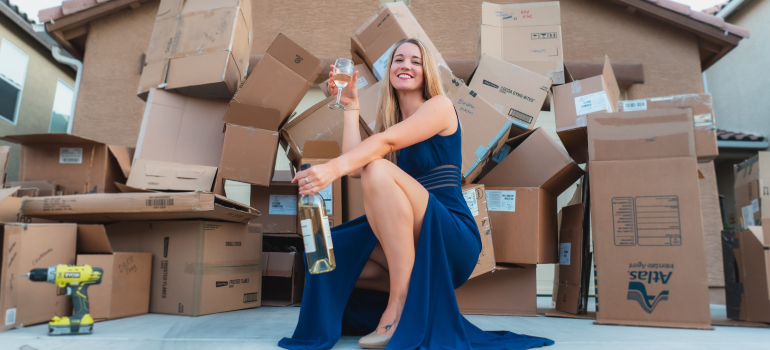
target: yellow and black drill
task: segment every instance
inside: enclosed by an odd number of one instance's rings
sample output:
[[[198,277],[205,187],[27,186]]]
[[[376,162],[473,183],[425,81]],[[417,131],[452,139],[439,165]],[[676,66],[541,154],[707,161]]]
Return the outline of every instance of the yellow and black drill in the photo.
[[[31,281],[54,283],[60,288],[66,288],[66,295],[71,295],[73,298],[73,314],[70,318],[66,316],[62,317],[55,316],[49,323],[49,335],[66,335],[91,334],[93,330],[93,319],[90,314],[87,292],[87,288],[91,285],[96,285],[101,283],[103,273],[103,269],[94,267],[87,265],[78,266],[72,265],[58,265],[47,268],[34,269],[28,273],[20,276],[28,276]]]

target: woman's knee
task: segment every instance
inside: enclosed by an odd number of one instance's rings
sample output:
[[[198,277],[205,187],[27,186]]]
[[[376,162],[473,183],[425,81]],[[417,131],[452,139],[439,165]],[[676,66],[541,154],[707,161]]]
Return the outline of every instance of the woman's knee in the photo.
[[[373,186],[382,185],[383,181],[385,181],[389,175],[388,174],[388,167],[391,163],[387,160],[383,159],[379,159],[369,163],[362,169],[361,178],[361,184],[365,191],[373,187]]]

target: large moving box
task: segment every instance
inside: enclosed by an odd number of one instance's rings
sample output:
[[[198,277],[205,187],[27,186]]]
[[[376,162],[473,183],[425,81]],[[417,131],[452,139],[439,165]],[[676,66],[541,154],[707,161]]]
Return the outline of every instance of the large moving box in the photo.
[[[481,238],[481,249],[476,267],[468,279],[470,279],[494,270],[496,265],[495,254],[491,226],[491,218],[487,206],[487,196],[484,186],[479,184],[462,185],[462,190],[463,196],[476,222]]]
[[[708,282],[710,290],[712,293],[712,305],[717,301],[714,297],[715,293],[723,293],[724,282],[722,247],[722,242],[721,233],[724,227],[722,220],[720,200],[717,183],[714,161],[704,162],[699,161],[698,166],[701,175],[703,175],[699,180],[699,190],[703,222],[704,244],[705,248],[708,272]],[[720,298],[719,303],[723,303],[724,299]]]
[[[226,124],[224,144],[218,174],[223,178],[267,187],[272,179],[279,141],[279,130],[290,116],[319,74],[324,66],[323,62],[296,44],[283,34],[279,34],[270,46],[265,54],[232,99],[224,120]]]
[[[401,2],[390,2],[382,5],[373,16],[368,19],[355,33],[351,40],[352,49],[353,53],[363,58],[368,66],[372,68],[372,72],[379,81],[384,76],[387,63],[392,46],[402,39],[413,38],[420,40],[427,48],[435,58],[438,65],[447,66],[445,62],[438,51],[406,5]]]
[[[597,287],[597,323],[707,329],[711,329],[707,275],[698,181],[698,171],[690,109],[657,109],[653,110],[591,115],[588,120],[590,185]]]
[[[589,242],[589,236],[588,226],[585,222],[586,212],[586,203],[579,203],[564,207],[561,212],[559,243],[558,276],[558,286],[555,309],[564,312],[577,315],[586,312],[590,277],[591,253],[586,254],[587,248],[584,243]]]
[[[469,280],[462,286],[455,290],[457,300],[460,311],[464,314],[521,316],[537,316],[537,295],[536,266],[532,265],[498,268],[491,273],[487,273]]]
[[[251,0],[204,1],[162,0],[160,4],[147,53],[137,94],[145,100],[150,88],[161,88],[192,96],[225,99],[231,98],[247,74],[252,38],[252,15]]]
[[[114,250],[146,252],[153,253],[153,265],[149,312],[193,316],[257,307],[261,301],[261,258],[262,236],[258,226],[236,223],[205,221],[138,221],[134,222],[122,222],[106,226],[110,242]]]
[[[131,154],[133,150],[126,147],[109,145],[73,135],[67,134],[29,134],[27,135],[10,135],[0,138],[0,140],[21,144],[21,152],[19,168],[19,181],[33,181],[46,180],[55,182],[65,188],[67,194],[98,193],[115,193],[120,192],[114,182],[125,183],[131,169]]]
[[[699,163],[707,162],[716,158],[719,154],[718,149],[716,133],[716,129],[712,105],[712,98],[710,94],[687,94],[681,95],[669,96],[627,101],[617,101],[617,111],[629,111],[644,110],[658,108],[688,108],[692,109],[695,132],[696,153]]]
[[[22,326],[27,326],[50,321],[53,316],[71,316],[71,297],[59,292],[59,288],[54,284],[31,281],[27,278],[19,276],[36,268],[46,268],[60,264],[75,264],[76,254],[77,224],[24,224],[8,223],[0,226],[3,242],[0,256],[2,263],[0,275],[0,331]]]
[[[103,268],[102,280],[100,284],[89,287],[88,292],[91,316],[96,321],[120,318],[145,314],[149,312],[149,304],[152,261],[152,254],[145,252],[119,252],[112,249],[104,225],[79,225],[77,231],[77,255],[76,264]]]
[[[226,101],[190,97],[152,88],[149,93],[138,139],[131,173],[128,179],[127,185],[135,188],[160,190],[191,191],[200,190],[211,191],[222,152],[222,146],[224,139],[222,119],[227,111],[228,105]]]
[[[292,176],[289,170],[280,170],[275,172],[273,179],[269,187],[251,185],[250,205],[262,214],[257,218],[252,220],[252,223],[257,223],[262,224],[262,233],[279,233],[298,234],[298,220],[297,214],[298,206],[298,184],[291,182]]]
[[[601,75],[579,80],[572,81],[571,83],[553,87],[553,97],[554,109],[557,133],[568,153],[579,164],[588,162],[586,127],[588,114],[601,111],[611,112],[616,111],[620,92],[609,58],[605,55],[604,67]]]
[[[736,215],[740,215],[742,227],[755,226],[762,226],[763,223],[770,222],[770,152],[758,152],[758,154],[741,163],[734,166]],[[765,242],[770,242],[770,226],[765,228],[764,233]]]
[[[763,228],[758,226],[751,226],[747,229],[738,231],[722,231],[722,238],[724,262],[727,318],[745,321],[770,323],[770,303],[768,286],[770,282],[768,271],[770,256],[770,249],[763,237]]]
[[[477,92],[487,101],[512,121],[513,125],[522,129],[533,129],[540,111],[548,95],[551,85],[551,79],[489,55],[483,55],[468,85],[472,90]]]
[[[486,54],[504,60],[553,79],[553,84],[564,84],[565,80],[563,60],[564,60],[562,45],[560,7],[559,2],[536,2],[520,4],[497,4],[485,2],[482,5],[482,21],[479,33],[480,39],[478,57]]]

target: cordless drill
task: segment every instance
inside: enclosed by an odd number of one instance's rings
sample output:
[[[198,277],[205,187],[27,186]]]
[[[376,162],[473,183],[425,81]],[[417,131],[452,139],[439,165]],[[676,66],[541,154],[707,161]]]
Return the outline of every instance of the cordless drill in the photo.
[[[96,285],[102,282],[103,269],[94,267],[87,265],[78,266],[72,265],[58,265],[47,268],[34,269],[28,273],[20,276],[28,276],[31,281],[54,283],[60,288],[66,287],[66,295],[73,296],[73,307],[74,311],[71,317],[64,316],[62,317],[55,316],[49,323],[49,335],[64,335],[91,334],[93,330],[93,319],[90,314],[87,292],[87,288],[91,285]]]

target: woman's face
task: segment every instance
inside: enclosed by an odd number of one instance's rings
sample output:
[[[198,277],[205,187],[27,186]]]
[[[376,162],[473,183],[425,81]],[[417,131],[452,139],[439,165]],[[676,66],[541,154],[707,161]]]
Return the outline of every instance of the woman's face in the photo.
[[[390,81],[395,90],[422,90],[424,78],[423,73],[422,58],[420,49],[416,44],[410,43],[404,43],[396,49],[392,62],[390,70]]]

